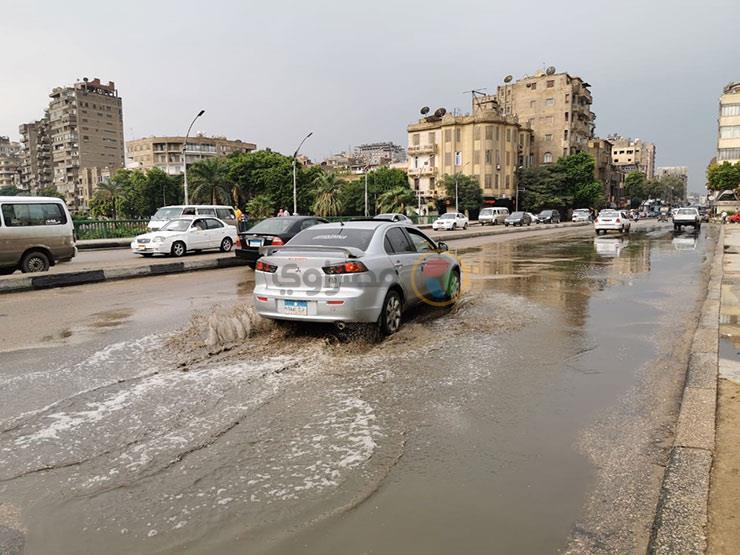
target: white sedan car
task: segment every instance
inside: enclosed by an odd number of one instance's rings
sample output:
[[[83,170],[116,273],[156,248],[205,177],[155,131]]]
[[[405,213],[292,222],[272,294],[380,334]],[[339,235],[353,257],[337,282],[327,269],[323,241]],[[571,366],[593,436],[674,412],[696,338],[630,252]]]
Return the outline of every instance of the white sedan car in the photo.
[[[181,257],[189,251],[198,251],[208,249],[219,249],[223,252],[228,252],[232,249],[237,233],[236,228],[215,217],[189,217],[185,216],[171,220],[157,231],[137,236],[131,244],[131,248],[134,253],[147,257],[151,257],[155,254],[170,254],[176,257]]]
[[[447,212],[433,222],[432,227],[434,231],[441,230],[446,230],[467,229],[469,223],[467,218],[463,213],[455,212]]]
[[[603,209],[598,215],[594,222],[594,228],[597,235],[601,234],[605,234],[609,231],[616,231],[622,233],[629,232],[631,228],[631,222],[628,215],[625,211],[621,211],[610,209]]]

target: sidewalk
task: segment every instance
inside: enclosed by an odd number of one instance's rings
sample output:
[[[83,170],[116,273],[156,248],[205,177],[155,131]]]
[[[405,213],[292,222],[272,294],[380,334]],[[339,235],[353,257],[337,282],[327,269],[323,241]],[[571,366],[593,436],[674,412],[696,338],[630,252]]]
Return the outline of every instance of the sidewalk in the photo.
[[[709,523],[708,552],[719,554],[738,552],[740,548],[740,226],[724,225],[724,255],[719,322],[719,343],[716,436],[715,456],[712,469],[709,503]]]

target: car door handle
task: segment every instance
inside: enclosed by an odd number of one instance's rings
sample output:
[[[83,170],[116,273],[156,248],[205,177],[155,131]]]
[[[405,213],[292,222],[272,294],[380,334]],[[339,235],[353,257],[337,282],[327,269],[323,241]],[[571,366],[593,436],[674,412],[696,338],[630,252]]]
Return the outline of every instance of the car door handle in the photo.
[[[398,271],[403,267],[403,265],[400,261],[396,261],[393,265],[397,272]]]

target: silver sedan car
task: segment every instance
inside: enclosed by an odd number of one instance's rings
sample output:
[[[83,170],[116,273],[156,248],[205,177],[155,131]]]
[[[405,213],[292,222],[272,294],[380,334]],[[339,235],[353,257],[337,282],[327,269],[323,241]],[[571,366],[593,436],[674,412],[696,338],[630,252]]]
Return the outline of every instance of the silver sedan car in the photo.
[[[256,262],[255,273],[254,302],[258,314],[269,319],[343,324],[352,322],[363,323],[377,323],[382,333],[390,335],[401,327],[403,313],[407,307],[421,303],[437,306],[446,306],[455,302],[460,294],[461,282],[461,268],[457,259],[446,253],[448,247],[443,243],[436,243],[416,228],[401,223],[377,221],[351,221],[316,225],[299,233],[284,246],[271,248]]]

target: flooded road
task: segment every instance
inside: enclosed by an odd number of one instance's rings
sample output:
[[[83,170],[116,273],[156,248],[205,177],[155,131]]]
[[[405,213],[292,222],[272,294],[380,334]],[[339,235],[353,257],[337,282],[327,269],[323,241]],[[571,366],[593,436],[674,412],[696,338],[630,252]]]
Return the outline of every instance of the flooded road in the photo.
[[[0,376],[0,530],[31,554],[95,552],[120,553],[373,553],[604,552],[644,550],[680,396],[689,342],[704,284],[704,263],[714,230],[674,235],[669,227],[647,227],[624,238],[577,233],[535,239],[482,243],[457,250],[467,277],[465,298],[452,310],[415,310],[399,333],[380,344],[362,335],[341,341],[329,328],[285,329],[258,322],[243,306],[252,284],[210,286],[208,297],[177,304],[172,298],[117,307],[65,335],[61,330],[50,345],[6,346]],[[73,341],[85,325],[108,334],[79,346]],[[160,325],[167,313],[179,315],[183,325]],[[0,327],[10,324],[0,303]],[[216,333],[221,342],[204,345]]]

